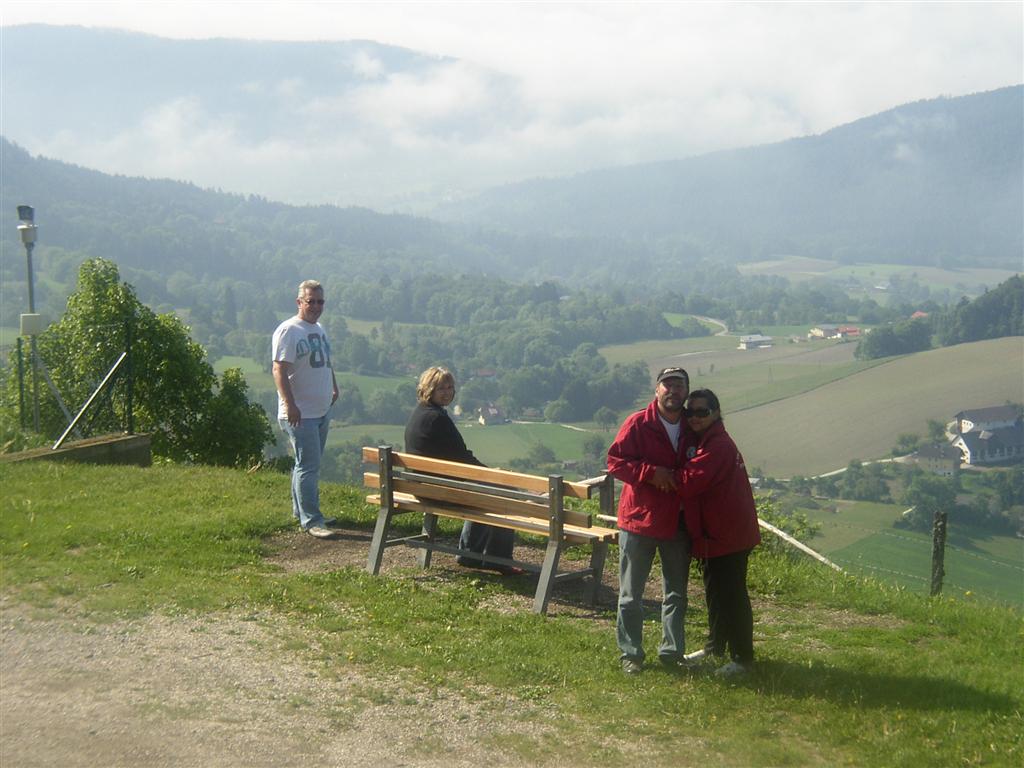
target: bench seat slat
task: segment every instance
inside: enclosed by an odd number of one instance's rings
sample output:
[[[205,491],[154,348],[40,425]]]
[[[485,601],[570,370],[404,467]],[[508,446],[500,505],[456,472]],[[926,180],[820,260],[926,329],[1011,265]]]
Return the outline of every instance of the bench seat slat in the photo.
[[[545,495],[548,491],[547,478],[504,470],[460,463],[397,452],[391,452],[394,466],[406,469],[444,475],[450,477],[513,487]],[[563,495],[574,498],[583,499],[591,498],[593,491],[593,483],[563,481]],[[364,463],[376,463],[379,458],[378,448],[362,447],[362,458]]]
[[[547,504],[491,496],[481,492],[394,478],[391,485],[395,491],[414,495],[420,498],[479,509],[489,513],[535,518],[543,521],[546,528],[550,512]],[[564,510],[564,523],[583,528],[591,527],[591,519],[588,513],[575,510]],[[364,483],[368,488],[380,488],[380,479],[377,473],[364,473]]]
[[[471,521],[543,536],[547,536],[549,531],[547,524],[534,518],[508,515],[493,514],[455,506],[450,506],[434,501],[425,501],[407,493],[398,492],[394,493],[394,505],[397,510],[427,512],[444,517]],[[618,530],[599,527],[583,528],[566,524],[563,529],[566,541],[575,544],[584,544],[595,541],[611,542],[617,539]],[[373,494],[366,497],[367,502],[377,505],[381,503],[380,494]]]

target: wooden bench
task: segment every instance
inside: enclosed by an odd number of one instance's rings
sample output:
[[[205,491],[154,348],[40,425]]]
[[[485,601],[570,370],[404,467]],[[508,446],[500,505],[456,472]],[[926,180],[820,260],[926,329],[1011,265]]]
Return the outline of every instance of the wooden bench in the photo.
[[[366,567],[371,574],[379,573],[385,548],[400,544],[420,548],[419,561],[422,568],[429,567],[433,551],[461,555],[507,567],[517,567],[540,575],[532,610],[544,615],[555,583],[591,577],[589,600],[595,603],[609,543],[617,539],[618,530],[593,525],[589,512],[565,508],[565,500],[598,497],[601,514],[610,515],[614,508],[614,487],[611,475],[578,482],[567,482],[560,476],[542,477],[400,453],[387,446],[362,448],[363,462],[377,464],[377,471],[364,473],[364,485],[379,491],[366,497],[368,501],[380,507]],[[436,540],[436,527],[438,516],[481,523],[548,538],[542,565],[466,551]],[[388,532],[393,516],[405,513],[423,514],[422,532],[417,535],[388,539]],[[586,544],[592,549],[588,568],[559,570],[559,559],[567,545]]]

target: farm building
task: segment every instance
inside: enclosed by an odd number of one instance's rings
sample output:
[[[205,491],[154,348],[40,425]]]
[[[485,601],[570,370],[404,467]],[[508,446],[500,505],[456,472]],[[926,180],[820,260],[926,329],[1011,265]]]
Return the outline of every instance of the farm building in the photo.
[[[740,336],[738,349],[745,350],[767,348],[773,347],[773,341],[772,337],[756,334],[752,335]]]
[[[923,446],[917,450],[916,456],[917,464],[926,471],[939,475],[949,477],[955,476],[959,470],[962,457],[961,451],[949,444],[935,444]]]
[[[981,430],[993,430],[1012,426],[1020,420],[1020,414],[1015,406],[1004,405],[961,411],[955,415],[955,429],[958,434]]]
[[[838,339],[859,338],[861,332],[858,327],[849,325],[823,324],[811,328],[808,334],[808,338]]]
[[[961,452],[963,461],[970,465],[980,465],[1016,462],[1024,459],[1024,423],[1016,406],[996,406],[962,411],[956,415],[955,423],[956,435],[951,444]]]
[[[478,420],[480,424],[485,426],[505,423],[507,420],[503,411],[495,405],[489,404],[478,409]]]

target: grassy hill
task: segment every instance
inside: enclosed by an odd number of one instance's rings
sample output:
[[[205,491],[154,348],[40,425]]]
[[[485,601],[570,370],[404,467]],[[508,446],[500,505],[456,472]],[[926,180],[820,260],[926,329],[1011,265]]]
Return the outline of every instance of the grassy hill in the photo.
[[[289,657],[306,661],[308,686],[322,676],[346,675],[346,670],[402,681],[403,695],[444,706],[438,690],[492,698],[496,723],[529,702],[539,728],[534,733],[487,734],[496,765],[675,766],[684,763],[732,766],[886,766],[1017,765],[1024,754],[1024,676],[1020,664],[1020,612],[966,598],[928,599],[759,549],[752,559],[750,584],[755,607],[758,666],[748,678],[731,684],[706,675],[681,675],[652,665],[637,679],[623,677],[616,663],[613,596],[592,612],[556,593],[553,616],[545,619],[527,612],[532,579],[507,580],[454,568],[440,556],[430,572],[399,568],[374,579],[357,567],[284,569],[272,557],[280,548],[309,543],[280,537],[291,528],[286,475],[167,465],[147,469],[45,464],[0,464],[0,549],[4,606],[29,606],[34,616],[67,616],[80,633],[112,619],[158,614],[170,621],[229,615],[286,622]],[[334,547],[353,547],[359,563],[373,520],[359,489],[325,485],[323,504],[364,535],[315,544],[327,560]],[[687,627],[690,648],[702,641],[706,619],[695,578]],[[208,702],[196,701],[190,710],[162,710],[172,729],[187,726],[188,711],[204,712]],[[655,651],[657,606],[652,603],[646,643]],[[285,702],[312,710],[314,698],[299,695]],[[95,687],[100,702],[102,681],[80,682]],[[56,711],[60,689],[39,694],[53,697]],[[226,652],[214,642],[207,653]],[[556,724],[554,736],[539,726]],[[614,583],[614,556],[607,577]],[[521,541],[520,550],[540,545]]]
[[[930,584],[932,542],[930,534],[892,528],[903,509],[903,505],[830,500],[824,508],[802,510],[810,520],[821,524],[820,534],[810,542],[811,546],[848,571],[900,586],[918,594],[927,594]],[[1024,541],[1010,536],[1001,536],[962,527],[953,519],[949,526],[945,557],[943,591],[951,595],[979,595],[1020,607],[1024,606]]]
[[[1024,358],[1024,338],[1010,337],[932,350],[890,360],[800,395],[735,413],[727,397],[723,401],[727,425],[750,466],[761,466],[767,474],[778,477],[818,474],[845,466],[851,459],[879,458],[889,454],[897,436],[902,433],[924,434],[927,419],[947,420],[962,409],[1024,401],[1024,381],[1021,377],[1021,362]]]

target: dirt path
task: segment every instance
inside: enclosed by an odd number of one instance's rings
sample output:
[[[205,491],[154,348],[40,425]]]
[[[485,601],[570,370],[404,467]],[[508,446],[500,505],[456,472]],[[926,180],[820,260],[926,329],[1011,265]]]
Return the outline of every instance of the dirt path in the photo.
[[[0,604],[0,766],[201,766],[208,768],[243,766],[487,766],[495,768],[525,764],[511,753],[497,752],[489,737],[499,734],[543,739],[553,719],[542,705],[514,700],[494,690],[475,691],[470,695],[421,688],[399,678],[327,660],[314,648],[295,651],[294,627],[276,616],[218,615],[194,618],[156,616],[104,624],[80,617],[71,609],[59,616],[34,617],[31,610],[4,599]],[[330,543],[296,533],[279,536],[271,559],[289,573],[365,565],[369,533],[351,529]],[[594,614],[576,595],[552,602],[552,613]],[[385,554],[386,569],[414,565],[415,552],[396,547]],[[526,588],[502,594],[510,610],[528,610],[533,597]],[[465,572],[438,559],[430,577],[443,580]],[[614,572],[608,566],[613,583],[602,591],[601,604],[614,605]],[[535,556],[528,547],[519,547],[516,555]]]

